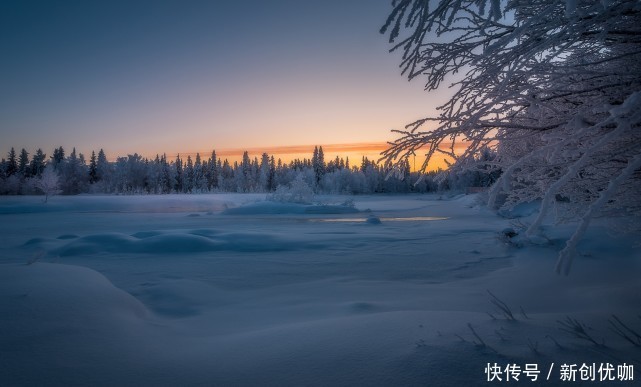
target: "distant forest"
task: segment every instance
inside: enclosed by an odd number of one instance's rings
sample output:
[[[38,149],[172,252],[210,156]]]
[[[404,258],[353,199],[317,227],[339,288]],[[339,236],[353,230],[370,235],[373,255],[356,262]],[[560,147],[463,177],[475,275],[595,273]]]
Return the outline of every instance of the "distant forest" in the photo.
[[[198,154],[193,160],[189,155],[185,160],[178,155],[173,161],[163,154],[150,159],[135,154],[117,158],[116,162],[109,162],[104,151],[93,152],[88,160],[74,149],[67,155],[63,147],[57,147],[49,158],[40,148],[31,158],[25,148],[17,155],[13,147],[7,157],[0,162],[0,195],[23,195],[43,193],[43,187],[55,186],[55,192],[70,195],[85,193],[118,194],[148,194],[237,192],[246,193],[274,192],[279,186],[287,187],[299,176],[315,193],[334,194],[353,194],[431,192],[442,190],[489,186],[498,177],[496,172],[488,173],[478,170],[455,174],[444,171],[424,173],[411,172],[408,159],[393,170],[365,157],[355,163],[339,157],[326,161],[322,147],[315,147],[311,159],[296,159],[286,163],[267,154],[252,158],[245,151],[240,162],[219,159],[214,150],[206,160]],[[490,161],[496,156],[488,149],[480,159]],[[45,175],[48,181],[43,184]]]

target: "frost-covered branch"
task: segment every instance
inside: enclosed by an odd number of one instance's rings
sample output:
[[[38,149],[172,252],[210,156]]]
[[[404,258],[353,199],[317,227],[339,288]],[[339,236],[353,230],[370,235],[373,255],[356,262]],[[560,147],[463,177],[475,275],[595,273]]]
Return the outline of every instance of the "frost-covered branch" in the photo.
[[[503,172],[489,195],[489,206],[508,208],[524,202],[542,200],[542,210],[527,233],[534,234],[552,208],[561,208],[559,220],[579,220],[588,224],[590,218],[604,214],[641,216],[641,204],[631,198],[641,192],[641,175],[633,167],[641,146],[641,122],[637,113],[640,109],[637,94],[641,88],[641,3],[633,0],[614,0],[606,2],[583,0],[511,0],[506,2],[477,0],[444,0],[436,1],[403,0],[392,2],[393,10],[382,29],[395,44],[391,49],[403,51],[402,70],[410,79],[423,78],[428,91],[435,90],[449,79],[454,95],[439,107],[439,116],[421,119],[406,126],[381,157],[390,165],[401,162],[412,155],[423,153],[426,157],[421,169],[426,170],[434,155],[443,154],[455,160],[454,167],[464,170],[474,163],[468,163],[485,148],[494,147],[498,153],[495,163]],[[608,199],[601,203],[603,193],[607,193]],[[558,202],[559,197],[565,198],[562,206]]]

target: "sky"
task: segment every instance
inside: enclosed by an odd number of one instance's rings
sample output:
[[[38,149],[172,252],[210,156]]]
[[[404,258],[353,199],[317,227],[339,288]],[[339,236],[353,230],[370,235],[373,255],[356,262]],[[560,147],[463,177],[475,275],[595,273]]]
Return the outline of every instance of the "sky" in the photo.
[[[13,147],[34,153],[39,147],[49,155],[58,146],[88,154],[103,147],[109,158],[136,153],[152,158],[156,154],[210,154],[213,148],[222,153],[248,149],[286,155],[294,147],[312,150],[314,145],[325,145],[332,149],[326,157],[338,154],[365,154],[375,157],[386,142],[396,138],[390,129],[402,129],[404,125],[434,113],[434,107],[445,101],[437,95],[424,92],[420,81],[409,82],[399,73],[400,54],[390,53],[387,37],[378,33],[391,8],[389,0],[340,0],[330,1],[292,0],[200,1],[78,0],[56,1],[5,0],[0,3],[0,130],[2,158]]]

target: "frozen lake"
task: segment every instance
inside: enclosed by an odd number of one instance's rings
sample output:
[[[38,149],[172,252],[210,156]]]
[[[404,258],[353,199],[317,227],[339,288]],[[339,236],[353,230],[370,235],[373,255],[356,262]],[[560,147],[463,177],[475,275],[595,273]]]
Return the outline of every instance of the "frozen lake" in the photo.
[[[615,240],[585,241],[586,259],[578,259],[575,272],[569,279],[553,275],[553,266],[565,232],[561,227],[548,246],[516,246],[506,242],[500,231],[514,223],[479,206],[472,195],[442,200],[437,196],[319,196],[315,205],[272,203],[259,194],[54,197],[45,205],[39,197],[0,197],[0,292],[2,312],[0,380],[9,384],[182,385],[412,385],[483,384],[485,364],[498,358],[544,362],[544,358],[530,357],[526,339],[539,341],[541,352],[556,353],[552,341],[544,341],[550,331],[562,341],[555,320],[573,312],[607,326],[608,314],[633,315],[639,306],[639,253]],[[486,290],[490,290],[518,310],[521,305],[539,323],[526,322],[516,327],[487,316],[494,311]],[[493,351],[475,347],[467,322],[475,325]],[[577,349],[566,353],[568,359],[589,360],[580,341],[567,339]],[[499,340],[497,330],[514,339]]]

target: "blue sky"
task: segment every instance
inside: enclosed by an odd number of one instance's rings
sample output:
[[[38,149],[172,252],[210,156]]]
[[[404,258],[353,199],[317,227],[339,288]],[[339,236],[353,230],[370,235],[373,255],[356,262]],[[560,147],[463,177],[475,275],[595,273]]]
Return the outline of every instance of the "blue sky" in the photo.
[[[420,82],[409,83],[400,75],[398,54],[389,54],[386,37],[377,33],[392,6],[384,0],[306,1],[51,1],[0,1],[0,128],[3,153],[13,146],[27,149],[31,154],[40,146],[48,155],[55,146],[74,147],[87,154],[102,147],[111,157],[136,152],[146,155],[203,152],[219,149],[265,148],[277,152],[278,147],[303,145],[381,143],[395,138],[389,131],[434,112],[433,108],[440,100],[424,92]]]

